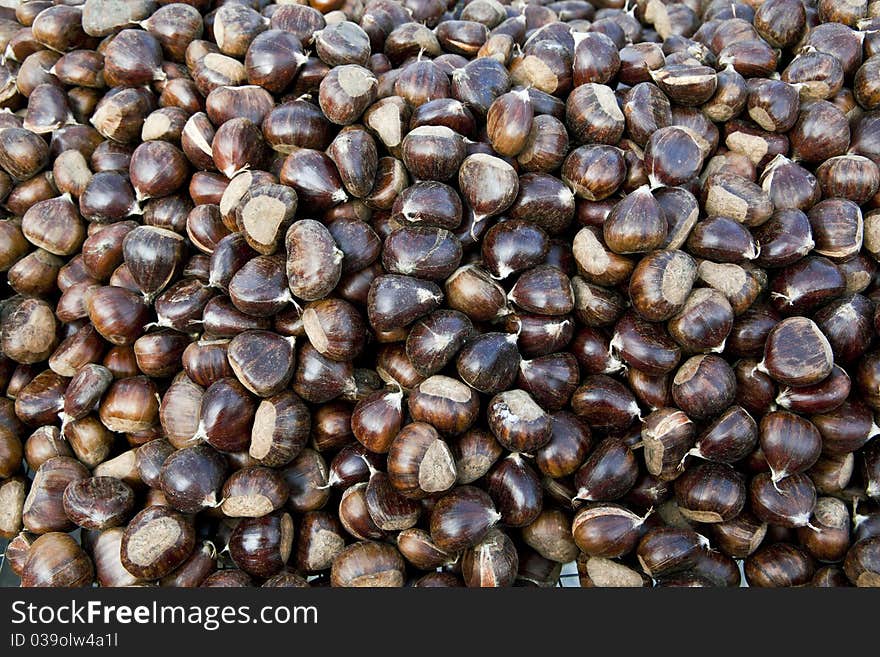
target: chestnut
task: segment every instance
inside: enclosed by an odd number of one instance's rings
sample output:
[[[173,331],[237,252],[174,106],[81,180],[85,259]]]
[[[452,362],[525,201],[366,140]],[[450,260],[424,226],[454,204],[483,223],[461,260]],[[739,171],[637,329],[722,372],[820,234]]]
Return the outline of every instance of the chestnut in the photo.
[[[457,269],[462,257],[461,243],[453,234],[444,229],[425,226],[404,226],[395,230],[386,238],[382,255],[382,261],[385,268],[390,273],[415,276],[422,279],[438,280],[447,279]]]
[[[144,579],[157,579],[166,575],[182,564],[191,554],[195,546],[195,532],[191,522],[179,513],[165,506],[149,506],[134,517],[125,530],[120,546],[122,563],[126,570],[136,577]]]
[[[746,488],[742,477],[730,465],[706,462],[687,469],[682,475],[675,480],[674,486],[679,512],[686,518],[703,523],[724,522],[730,520],[738,515],[746,502]]]
[[[659,206],[647,186],[642,186],[615,205],[603,225],[603,236],[608,247],[615,252],[624,254],[649,252],[663,245],[666,237],[667,224]]]
[[[649,529],[637,544],[636,555],[639,563],[643,571],[650,577],[659,578],[678,573],[694,567],[699,553],[704,549],[705,539],[691,530],[668,527],[659,527]]]
[[[219,587],[220,588],[245,588],[253,586],[253,579],[245,572],[235,568],[218,570],[204,578],[199,586],[205,588]]]
[[[610,197],[623,183],[626,172],[626,163],[622,152],[616,148],[604,145],[591,145],[578,148],[569,153],[563,164],[562,179],[571,187],[578,197],[591,201],[599,201]]]
[[[134,506],[134,493],[128,485],[117,479],[110,477],[93,477],[72,482],[64,491],[63,502],[65,514],[77,525],[89,529],[103,530],[123,523]]]
[[[880,540],[876,537],[861,540],[852,545],[847,552],[844,564],[844,572],[851,583],[860,587],[876,587],[878,575],[878,550],[880,550]]]
[[[517,334],[511,334],[490,332],[478,336],[468,342],[460,351],[456,360],[456,367],[459,375],[464,382],[479,391],[488,394],[496,394],[508,388],[516,378],[520,359],[520,355],[516,347]]]
[[[786,587],[806,585],[812,578],[814,571],[813,559],[801,548],[787,543],[775,543],[762,548],[748,557],[745,562],[744,571],[749,586],[764,587]]]
[[[566,123],[576,140],[581,143],[598,143],[614,145],[618,142],[623,132],[625,124],[624,116],[618,105],[611,88],[603,84],[588,83],[576,87],[568,97],[566,104]]]
[[[383,531],[397,531],[413,527],[418,522],[421,511],[421,507],[418,502],[399,493],[392,483],[389,475],[371,468],[369,480],[364,491],[364,502],[370,517],[377,527]]]
[[[410,328],[406,341],[406,351],[417,370],[424,375],[428,376],[437,372],[447,365],[470,337],[474,334],[472,322],[465,314],[454,310],[438,310],[415,322]]]
[[[328,472],[326,463],[319,453],[309,448],[304,448],[299,454],[282,472],[290,490],[288,506],[293,511],[302,512],[320,509],[326,504],[330,496],[328,481]]]
[[[672,381],[671,392],[675,404],[689,415],[697,419],[704,419],[718,414],[732,404],[735,398],[736,386],[735,374],[729,364],[718,356],[711,354],[691,357],[679,368]]]
[[[754,477],[750,485],[750,507],[757,517],[765,522],[788,527],[800,527],[808,525],[816,503],[816,489],[809,477],[804,473],[794,474],[777,481],[772,480],[770,473],[761,473]]]
[[[366,482],[361,482],[348,487],[342,494],[338,509],[340,522],[348,533],[361,540],[378,540],[385,537],[385,532],[378,527],[369,514],[365,499]]]
[[[724,554],[736,558],[745,558],[757,550],[765,538],[767,530],[767,524],[760,521],[748,511],[744,511],[734,518],[726,522],[716,523],[711,526],[714,538],[718,547]]]
[[[476,153],[465,158],[461,163],[458,173],[459,187],[463,196],[477,216],[493,216],[501,213],[513,204],[519,191],[519,180],[513,167],[500,158],[482,153]]]
[[[303,572],[319,572],[331,567],[334,559],[345,548],[345,540],[340,522],[331,514],[320,511],[313,511],[305,513],[300,525],[295,554],[296,567]]]
[[[59,428],[52,426],[44,426],[33,432],[24,442],[24,459],[28,466],[36,472],[40,466],[51,458],[58,456],[73,457],[73,452],[67,442],[61,439]],[[7,475],[12,475],[20,468],[20,449],[13,435],[3,432],[3,440],[6,445],[5,450],[11,466],[5,466],[4,470]]]
[[[550,418],[528,393],[518,388],[504,392],[498,393],[491,399],[487,408],[487,421],[490,429],[500,444],[511,451],[532,453],[549,441],[551,428]]]
[[[289,492],[287,485],[282,475],[276,470],[262,466],[244,467],[231,474],[223,485],[223,498],[220,508],[226,516],[237,517],[254,518],[267,515],[281,508],[286,502]]]
[[[234,563],[246,573],[255,577],[268,578],[278,573],[285,565],[290,557],[294,536],[294,525],[289,513],[275,513],[269,515],[243,518],[233,529],[229,539],[229,553]]]
[[[823,562],[836,562],[841,560],[845,555],[850,543],[850,521],[849,512],[844,502],[836,498],[828,497],[818,498],[813,517],[814,525],[798,528],[798,536],[804,548],[816,559]]]
[[[573,501],[612,501],[623,497],[634,485],[638,476],[638,466],[633,452],[627,444],[616,438],[610,437],[599,442],[582,466],[575,472],[574,479],[576,491]]]
[[[428,378],[413,388],[408,399],[408,408],[413,419],[420,422],[428,422],[441,432],[452,434],[458,434],[468,429],[476,419],[480,407],[478,395],[470,388],[457,379],[440,375],[436,375]]]
[[[753,231],[753,235],[760,244],[761,248],[755,261],[758,265],[772,267],[782,267],[795,263],[812,250],[815,244],[812,234],[812,229],[808,217],[798,209],[792,208],[779,210],[766,222]]]
[[[184,513],[195,513],[205,508],[213,508],[221,502],[221,489],[226,473],[227,465],[223,458],[215,449],[204,443],[189,447],[185,447],[166,455],[160,465],[157,482],[170,506]],[[140,456],[142,466],[146,467],[147,452]]]
[[[632,393],[622,384],[609,376],[600,374],[586,377],[579,388],[574,391],[571,402],[573,411],[593,427],[600,430],[622,430],[627,428],[636,418],[640,417],[640,410]]]
[[[774,326],[767,336],[764,348],[764,357],[757,367],[779,383],[794,386],[810,385],[820,382],[830,374],[833,367],[833,355],[830,343],[815,323],[807,317],[791,317],[783,320]]]
[[[430,517],[430,530],[431,538],[438,547],[449,552],[454,552],[476,545],[501,518],[489,495],[481,490],[470,486],[459,486],[439,498],[435,504]]]
[[[230,299],[237,310],[253,317],[266,317],[280,312],[291,300],[291,293],[285,280],[285,261],[280,255],[267,256],[262,255],[250,259],[237,269],[229,280],[227,289]],[[212,266],[212,275],[216,272]]]
[[[661,127],[650,136],[645,148],[645,166],[652,185],[665,185],[674,186],[686,183],[698,175],[705,155],[697,136],[691,129],[675,126]]]
[[[602,557],[591,557],[584,554],[579,556],[577,563],[580,583],[582,587],[623,587],[630,588],[651,586],[651,580],[648,576],[625,564],[615,560]]]
[[[630,296],[635,310],[647,321],[664,321],[669,319],[683,308],[697,274],[696,264],[692,258],[684,252],[676,250],[654,251],[642,259],[633,271],[629,289]]]
[[[627,257],[618,255],[607,249],[600,239],[597,229],[589,226],[579,231],[575,236],[572,245],[572,251],[581,275],[588,281],[592,283],[605,286],[621,284],[629,278],[634,268],[634,262]]]
[[[391,443],[388,453],[388,477],[393,487],[401,494],[409,498],[420,499],[435,493],[440,493],[449,489],[455,484],[457,477],[454,456],[447,445],[432,426],[423,422],[414,422],[403,427]]]
[[[235,452],[245,449],[248,444],[250,430],[255,412],[255,404],[245,388],[235,378],[225,378],[217,381],[206,389],[201,400],[198,427],[196,435],[199,439],[203,439],[211,446],[222,451]]]
[[[788,410],[798,413],[827,413],[839,407],[848,398],[852,383],[849,376],[844,369],[836,364],[826,379],[812,385],[795,387],[787,386],[781,389],[776,397],[776,403]]]
[[[506,316],[511,312],[504,289],[488,272],[478,265],[470,264],[459,268],[451,274],[445,283],[445,293],[447,302],[452,308],[465,314],[471,321],[487,321]]]
[[[527,90],[523,89],[504,94],[495,99],[489,108],[487,115],[487,131],[491,143],[496,152],[505,156],[517,156],[525,146],[533,120],[533,110],[530,96]]]
[[[508,294],[508,298],[525,311],[538,314],[558,316],[568,314],[574,307],[574,295],[569,277],[557,267],[550,265],[539,265],[523,272]]]
[[[478,544],[466,550],[462,557],[462,572],[466,585],[470,587],[504,587],[512,585],[516,577],[519,566],[519,557],[517,549],[512,540],[499,530],[493,529]]]
[[[457,133],[445,125],[416,127],[405,136],[400,144],[403,162],[410,173],[417,179],[443,181],[450,179],[459,169],[465,158],[466,153],[463,138]]]
[[[3,331],[0,337],[0,347],[7,356],[16,362],[26,364],[36,363],[48,358],[57,347],[56,322],[50,306],[44,301],[37,299],[23,299],[5,314]]]
[[[38,201],[28,208],[21,220],[21,231],[31,243],[55,255],[68,256],[79,250],[85,238],[85,231],[78,211],[69,194]]]
[[[73,524],[65,513],[63,505],[63,494],[70,483],[88,478],[89,474],[87,469],[75,459],[67,456],[58,456],[47,460],[38,468],[22,510],[23,527],[28,531],[40,534],[57,531],[66,531],[72,528]]]
[[[660,376],[671,373],[675,369],[681,358],[681,348],[669,335],[663,326],[641,319],[636,313],[627,312],[617,321],[610,345],[616,355],[627,364],[649,375]]]
[[[94,566],[92,560],[70,535],[57,532],[50,532],[39,537],[29,546],[27,558],[21,572],[21,586],[26,587],[89,587],[94,579]]]
[[[572,535],[579,549],[585,554],[591,557],[614,558],[626,555],[634,550],[641,536],[646,518],[639,516],[622,506],[611,503],[592,503],[581,508],[574,517],[572,528]]]
[[[515,452],[506,458],[498,462],[487,475],[488,492],[495,502],[501,516],[501,522],[507,526],[522,527],[529,525],[537,518],[543,507],[543,495],[539,479],[532,467],[525,462],[519,453]]]
[[[792,151],[799,159],[812,163],[821,162],[836,156],[843,155],[850,143],[850,128],[846,117],[841,110],[828,101],[818,100],[805,106],[790,134]]]
[[[458,484],[465,484],[472,483],[487,473],[495,462],[502,456],[504,450],[491,433],[480,429],[471,429],[453,439],[449,445],[455,459]]]
[[[331,570],[331,586],[340,587],[403,587],[405,580],[405,566],[403,558],[396,548],[388,544],[365,541],[348,546],[334,558]]]
[[[101,336],[111,343],[117,345],[130,345],[142,334],[149,315],[149,307],[138,294],[121,287],[111,286],[91,288],[85,295],[85,304],[89,319]]]
[[[368,320],[376,330],[389,330],[407,325],[436,309],[442,300],[443,295],[438,286],[431,282],[400,274],[389,274],[375,278],[371,286],[368,301]]]
[[[809,421],[789,412],[783,411],[774,411],[764,416],[760,423],[760,445],[771,471],[772,482],[777,482],[790,475],[806,471],[818,460],[822,447],[822,439],[818,429]]]
[[[758,440],[758,427],[755,421],[748,411],[741,406],[735,405],[730,407],[710,422],[698,436],[694,447],[688,451],[688,455],[720,463],[736,463],[750,454],[754,449]]]
[[[873,414],[869,407],[861,402],[847,400],[835,409],[827,412],[812,416],[811,421],[821,434],[822,450],[824,454],[835,456],[851,453],[863,448],[872,437],[876,434],[877,430],[873,420]]]
[[[251,392],[263,398],[270,397],[280,393],[289,383],[294,373],[294,338],[285,338],[268,331],[244,331],[233,338],[228,344],[227,357],[232,370],[238,381]]]
[[[727,299],[715,289],[700,288],[691,292],[680,312],[670,319],[667,326],[670,334],[685,351],[692,353],[696,351],[723,351],[727,337],[732,329],[734,319],[733,309]]]
[[[99,409],[99,413],[101,420],[106,427],[112,431],[123,432],[133,432],[142,431],[152,426],[158,417],[159,403],[159,398],[155,384],[151,379],[142,376],[117,379],[109,388],[102,399]]]

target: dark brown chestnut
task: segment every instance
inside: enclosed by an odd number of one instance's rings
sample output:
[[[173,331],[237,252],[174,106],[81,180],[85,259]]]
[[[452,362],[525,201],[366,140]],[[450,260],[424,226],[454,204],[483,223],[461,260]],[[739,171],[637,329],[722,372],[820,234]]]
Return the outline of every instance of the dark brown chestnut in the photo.
[[[675,480],[674,487],[679,512],[686,518],[700,523],[716,523],[730,520],[738,515],[746,502],[746,488],[742,476],[729,465],[707,462],[689,468]]]
[[[808,525],[816,503],[816,489],[809,477],[805,474],[794,474],[774,482],[770,474],[765,472],[755,476],[750,485],[750,508],[757,517],[765,522],[786,527],[800,527]]]
[[[229,539],[229,553],[234,563],[249,575],[266,579],[279,572],[285,565],[290,557],[294,538],[294,526],[291,516],[287,513],[275,513],[270,515],[243,518],[233,529]]]
[[[691,530],[668,527],[658,527],[648,530],[639,542],[636,552],[638,561],[643,571],[649,576],[655,578],[660,578],[687,570],[695,566],[699,552],[705,548],[705,539]]]
[[[486,534],[492,526],[500,520],[501,516],[495,509],[490,496],[481,490],[470,486],[459,486],[441,497],[436,503],[431,513],[430,522],[430,530],[431,538],[437,546],[446,551],[455,552],[477,544]]]
[[[833,354],[830,343],[815,323],[807,317],[791,317],[780,322],[773,327],[767,336],[764,348],[764,357],[757,367],[780,383],[793,386],[811,385],[820,382],[830,374],[833,367]]]
[[[575,472],[574,479],[576,490],[575,501],[611,501],[621,498],[632,488],[638,476],[638,465],[633,452],[627,444],[614,437],[600,441],[582,466]]]
[[[802,586],[808,584],[814,573],[813,559],[802,548],[786,543],[775,543],[762,548],[748,557],[745,562],[744,571],[749,586],[762,587],[781,587]]]
[[[672,381],[671,392],[675,404],[691,417],[698,419],[705,419],[718,414],[734,402],[736,390],[736,379],[733,370],[725,360],[718,356],[711,354],[691,357],[679,368]]]
[[[760,423],[760,446],[770,468],[772,482],[777,482],[790,475],[804,472],[816,463],[822,449],[822,438],[816,426],[807,420],[787,411],[774,411],[764,416]]]
[[[167,455],[162,461],[157,482],[170,506],[184,513],[195,513],[203,509],[216,507],[221,501],[221,489],[226,475],[227,465],[222,456],[209,445],[200,444],[180,449]],[[141,456],[141,464],[146,466],[145,461],[145,454]]]

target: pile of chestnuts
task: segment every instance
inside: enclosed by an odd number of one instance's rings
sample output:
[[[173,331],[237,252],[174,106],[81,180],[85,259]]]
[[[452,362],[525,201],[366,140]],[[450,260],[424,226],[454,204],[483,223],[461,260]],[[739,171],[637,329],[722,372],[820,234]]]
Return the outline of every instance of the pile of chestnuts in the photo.
[[[880,0],[2,0],[0,13],[0,534],[8,540],[4,560],[26,586],[556,586],[563,564],[576,563],[580,586],[880,586],[880,267]]]

